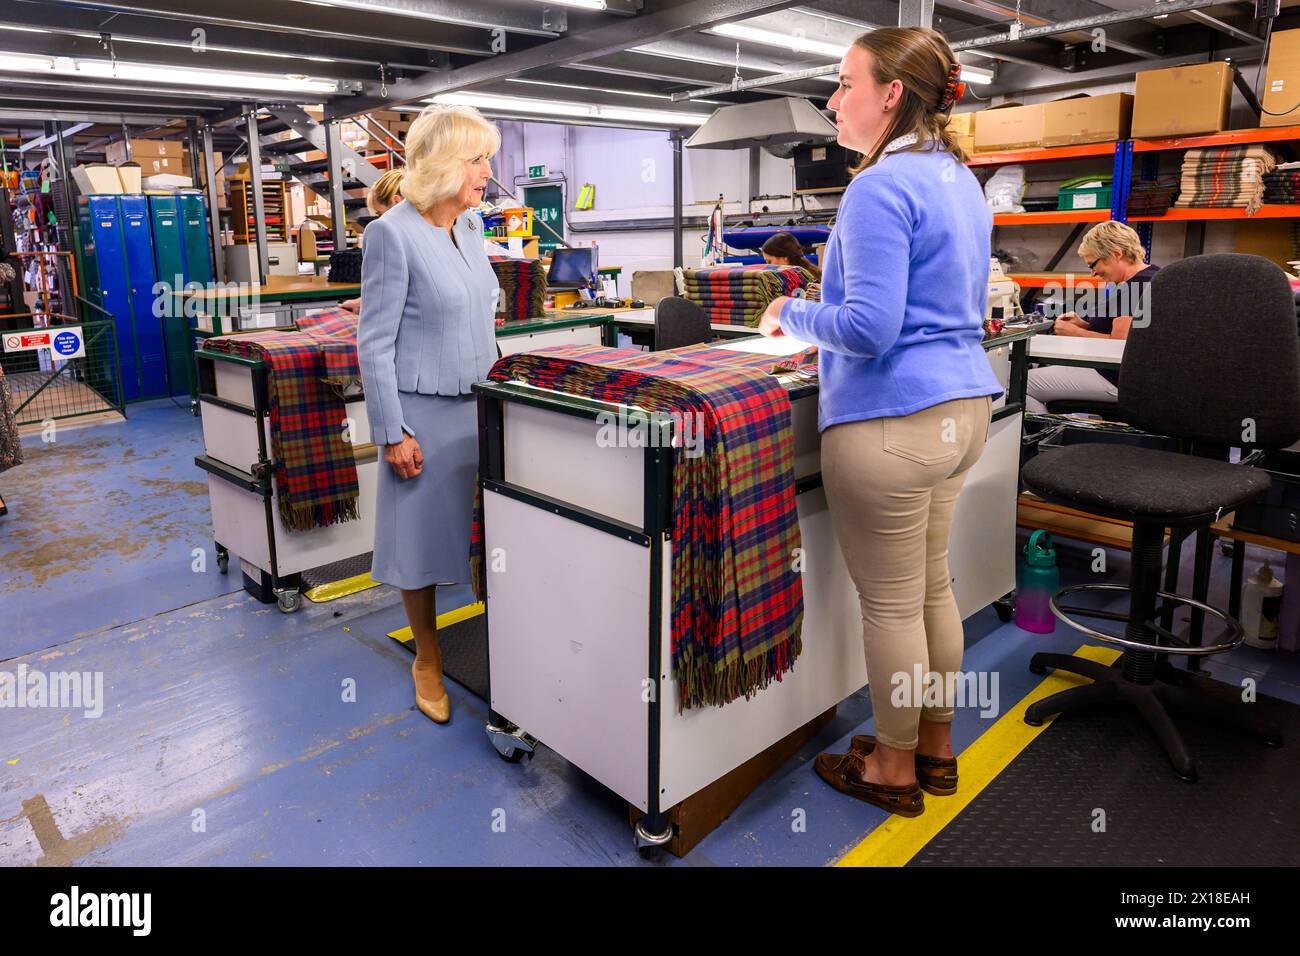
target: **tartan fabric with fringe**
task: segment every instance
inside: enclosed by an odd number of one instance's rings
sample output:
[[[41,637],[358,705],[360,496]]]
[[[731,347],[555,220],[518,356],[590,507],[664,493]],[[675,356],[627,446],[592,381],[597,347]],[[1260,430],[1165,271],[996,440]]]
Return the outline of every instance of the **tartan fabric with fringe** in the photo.
[[[507,322],[525,320],[543,316],[546,290],[546,273],[540,262],[532,260],[518,260],[509,258],[489,257],[501,290],[501,297],[496,319]]]
[[[2,368],[0,368],[0,473],[23,462],[23,454],[9,387]]]
[[[1248,216],[1257,212],[1264,202],[1264,175],[1277,167],[1276,155],[1264,145],[1257,144],[1248,146],[1213,147],[1187,150],[1181,168],[1180,195],[1172,205],[1176,208],[1203,207],[1244,207]]]
[[[342,390],[360,382],[360,368],[357,350],[358,314],[342,308],[330,308],[303,315],[294,320],[296,327],[317,342],[322,354],[322,380]]]
[[[247,333],[209,338],[203,343],[204,350],[259,359],[267,365],[272,449],[279,513],[287,529],[294,530],[324,527],[358,517],[357,503],[359,487],[352,445],[344,440],[344,424],[347,414],[339,387],[327,381],[327,359],[321,343],[326,338],[336,343],[338,336],[321,335],[321,326],[329,326],[326,319],[307,332],[280,330]],[[355,354],[355,316],[352,350]]]
[[[520,380],[534,386],[663,413],[691,424],[700,454],[677,453],[674,470],[672,548],[672,667],[679,689],[679,710],[748,698],[792,668],[800,652],[803,609],[802,582],[794,562],[800,539],[795,500],[793,439],[788,391],[766,368],[752,362],[755,356],[715,348],[721,355],[654,353],[589,346],[556,346],[498,360],[489,377],[496,381]],[[480,599],[485,591],[481,496],[477,493],[471,547],[472,579]]]
[[[710,322],[756,326],[769,303],[777,297],[796,295],[813,281],[812,274],[802,268],[793,266],[749,265],[732,268],[714,268],[682,271],[682,296],[699,304],[708,314]]]

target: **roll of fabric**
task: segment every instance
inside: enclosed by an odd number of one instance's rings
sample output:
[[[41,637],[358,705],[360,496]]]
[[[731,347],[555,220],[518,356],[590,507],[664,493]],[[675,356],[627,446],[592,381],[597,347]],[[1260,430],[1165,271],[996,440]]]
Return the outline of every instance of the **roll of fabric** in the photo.
[[[10,388],[2,368],[0,368],[0,473],[23,462],[21,442],[14,413]]]
[[[721,349],[722,357],[700,354],[652,353],[587,346],[561,346],[508,356],[497,362],[489,376],[495,381],[520,380],[538,387],[667,414],[694,427],[701,454],[678,454],[673,487],[671,655],[673,672],[679,688],[678,710],[748,698],[790,669],[801,651],[802,583],[790,557],[800,543],[794,488],[794,451],[788,390],[765,369],[752,367],[752,357]],[[482,500],[476,501],[471,547],[471,572],[477,593],[484,594]]]
[[[503,257],[492,257],[491,262],[501,288],[501,297],[497,315],[498,320],[508,322],[543,317],[546,288],[546,274],[540,262],[535,260],[522,260]]]
[[[1248,215],[1253,215],[1264,203],[1264,175],[1277,166],[1276,155],[1262,144],[1245,146],[1218,147],[1188,150],[1184,158],[1180,179],[1180,196],[1172,205],[1177,208],[1245,208]]]

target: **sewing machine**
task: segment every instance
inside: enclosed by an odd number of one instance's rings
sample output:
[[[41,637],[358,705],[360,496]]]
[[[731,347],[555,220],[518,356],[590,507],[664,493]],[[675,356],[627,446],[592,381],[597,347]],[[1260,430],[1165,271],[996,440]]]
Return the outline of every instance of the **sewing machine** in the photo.
[[[990,258],[989,293],[986,309],[986,321],[990,319],[1001,319],[1007,322],[1024,314],[1020,304],[1020,286],[1004,273],[1001,262],[996,258]]]

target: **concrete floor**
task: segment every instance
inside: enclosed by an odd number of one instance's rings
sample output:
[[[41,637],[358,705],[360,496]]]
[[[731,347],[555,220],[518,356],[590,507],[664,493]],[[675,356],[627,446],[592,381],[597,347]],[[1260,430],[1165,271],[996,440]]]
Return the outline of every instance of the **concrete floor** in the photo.
[[[846,748],[849,735],[872,726],[865,692],[849,698],[823,733],[760,788],[686,859],[645,864],[632,847],[624,805],[601,786],[544,747],[532,763],[505,765],[484,738],[485,704],[453,683],[452,724],[437,727],[413,709],[408,654],[385,635],[405,623],[397,593],[385,586],[288,615],[256,602],[216,569],[203,476],[192,463],[202,444],[197,419],[166,401],[132,407],[128,422],[60,431],[54,444],[27,439],[27,464],[0,477],[11,514],[0,520],[0,670],[101,671],[105,685],[102,717],[54,709],[0,709],[0,864],[126,864],[821,865],[834,860],[886,819],[884,813],[830,791],[808,766],[818,750]],[[1082,642],[1074,634],[1029,635],[985,610],[967,621],[967,671],[998,670],[1004,711],[1040,681],[1025,666],[1034,650],[1071,651]],[[1300,655],[1240,649],[1210,665],[1214,675],[1232,682],[1253,675],[1261,692],[1300,702]],[[960,709],[953,732],[958,750],[977,738],[993,719]],[[1061,546],[1065,579],[1088,578],[1089,549]],[[1213,603],[1226,604],[1227,559],[1215,554]],[[1124,580],[1128,556],[1117,554],[1106,578]],[[441,612],[470,600],[462,589],[449,592]],[[356,681],[356,702],[342,699],[346,679]]]

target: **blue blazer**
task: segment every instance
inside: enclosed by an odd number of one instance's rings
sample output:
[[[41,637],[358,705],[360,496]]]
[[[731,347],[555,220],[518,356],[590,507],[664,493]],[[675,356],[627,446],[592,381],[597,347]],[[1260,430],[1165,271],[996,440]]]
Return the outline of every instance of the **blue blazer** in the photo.
[[[455,245],[447,231],[434,227],[408,202],[402,202],[365,228],[358,340],[358,353],[373,441],[383,444],[400,443],[405,427],[399,392],[452,396],[469,393],[472,383],[483,380],[496,360],[495,322],[499,285],[484,248],[481,220],[469,211],[454,221]]]

